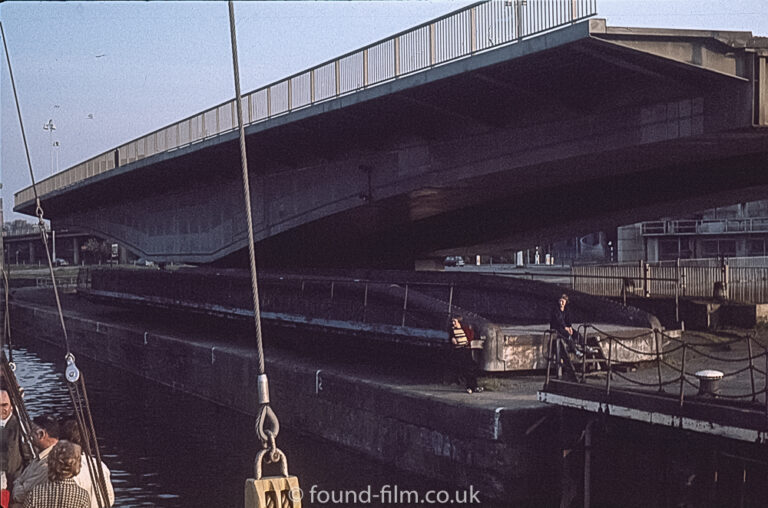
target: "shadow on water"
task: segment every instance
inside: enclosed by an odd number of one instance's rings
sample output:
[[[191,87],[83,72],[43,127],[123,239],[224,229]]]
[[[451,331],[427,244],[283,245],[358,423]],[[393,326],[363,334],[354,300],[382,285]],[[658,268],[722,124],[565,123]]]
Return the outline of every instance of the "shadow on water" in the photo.
[[[117,500],[116,507],[243,507],[244,479],[253,476],[253,460],[259,448],[252,417],[150,382],[127,372],[79,357],[77,363],[86,381],[92,412],[104,461],[110,467]],[[361,492],[370,487],[374,494],[390,486],[424,492],[429,489],[456,490],[433,480],[418,478],[402,473],[325,442],[316,441],[286,430],[287,421],[282,423],[278,444],[289,459],[289,472],[298,476],[305,493],[304,506],[350,506],[364,504],[359,502],[332,502],[330,495],[311,503],[309,492],[314,484],[316,493],[347,490]],[[36,342],[14,351],[18,379],[25,392],[26,407],[32,416],[48,413],[67,418],[72,411],[63,375],[65,365],[62,351]],[[392,506],[390,502],[378,504],[374,499],[367,506]],[[274,474],[265,467],[265,475]]]

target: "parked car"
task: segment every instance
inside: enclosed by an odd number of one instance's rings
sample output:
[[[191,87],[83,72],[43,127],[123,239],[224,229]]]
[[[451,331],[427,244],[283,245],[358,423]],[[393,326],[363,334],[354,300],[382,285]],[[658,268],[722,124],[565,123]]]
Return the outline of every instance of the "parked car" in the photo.
[[[154,261],[147,260],[144,258],[139,258],[134,261],[134,265],[137,266],[145,266],[150,267],[155,265]]]
[[[68,266],[70,263],[66,260],[62,258],[55,258],[53,261],[54,266]]]
[[[447,266],[463,266],[466,264],[461,256],[449,256],[445,258],[444,265]]]

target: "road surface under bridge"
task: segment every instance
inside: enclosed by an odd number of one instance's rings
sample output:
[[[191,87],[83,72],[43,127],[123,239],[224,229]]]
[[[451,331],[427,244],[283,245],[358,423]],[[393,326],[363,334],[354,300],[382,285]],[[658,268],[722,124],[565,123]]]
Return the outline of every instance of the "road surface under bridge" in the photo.
[[[749,33],[608,27],[603,19],[590,19],[513,40],[413,72],[292,109],[289,84],[288,109],[246,126],[256,244],[261,266],[294,265],[412,267],[415,260],[455,253],[491,253],[628,223],[763,197],[768,189],[768,40]],[[157,261],[238,264],[246,259],[247,242],[237,130],[230,130],[150,155],[148,138],[159,148],[159,132],[94,159],[93,168],[85,163],[41,183],[44,212],[56,227],[79,227],[121,243],[140,256]],[[16,194],[15,210],[33,215],[35,207],[30,188]],[[191,118],[162,131],[165,144],[173,127],[180,134]],[[252,94],[247,111],[258,109]],[[218,110],[212,118],[228,116]]]

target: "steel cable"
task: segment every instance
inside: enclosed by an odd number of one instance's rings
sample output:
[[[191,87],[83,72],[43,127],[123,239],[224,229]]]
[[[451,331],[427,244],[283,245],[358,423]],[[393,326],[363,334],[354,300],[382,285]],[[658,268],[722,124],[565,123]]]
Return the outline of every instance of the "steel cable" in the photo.
[[[54,294],[59,321],[61,327],[66,354],[65,358],[71,359],[74,367],[74,358],[71,353],[64,316],[53,266],[53,262],[48,243],[44,219],[44,214],[37,189],[33,171],[19,103],[6,39],[3,28],[0,21],[0,36],[2,36],[4,49],[9,70],[9,76],[11,81],[29,172],[36,203],[36,215],[46,256]],[[84,391],[84,380],[75,366],[77,378],[73,380],[67,379],[70,397],[80,428],[88,430],[89,437],[93,437],[94,447],[98,455],[98,447],[89,406],[83,406],[81,399],[82,395],[75,383],[79,380]],[[95,476],[89,466],[89,472],[92,482],[105,490],[103,469],[100,461],[95,468],[99,471]],[[82,435],[86,450],[90,455],[90,440]],[[87,414],[91,427],[85,427],[85,414]]]
[[[241,94],[234,7],[233,0],[228,2],[230,32],[238,124],[242,180],[247,227],[249,262],[251,281],[258,373],[258,402],[260,406],[260,411],[255,423],[256,431],[263,447],[269,447],[267,461],[277,461],[281,455],[285,457],[276,445],[275,440],[279,431],[279,422],[276,415],[269,405],[269,390],[264,361],[262,332],[260,322],[260,315],[258,283],[250,190],[249,177]],[[261,454],[256,458],[255,471],[256,479],[260,479],[261,463]],[[284,460],[285,468],[282,475],[287,476],[287,460]],[[271,422],[271,428],[265,431],[264,424]]]

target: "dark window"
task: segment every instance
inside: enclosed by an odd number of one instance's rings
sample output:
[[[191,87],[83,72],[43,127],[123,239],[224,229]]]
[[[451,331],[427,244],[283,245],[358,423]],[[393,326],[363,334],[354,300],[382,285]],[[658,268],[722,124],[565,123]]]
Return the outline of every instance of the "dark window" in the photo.
[[[714,257],[718,256],[719,252],[718,247],[718,240],[702,240],[701,243],[701,257]]]
[[[736,247],[736,240],[719,240],[719,254],[723,256],[732,256],[730,257],[736,256],[737,252]]]
[[[673,260],[679,257],[679,244],[677,239],[664,239],[659,241],[659,260]]]
[[[746,256],[761,256],[766,255],[765,240],[761,239],[751,239],[746,241]]]

